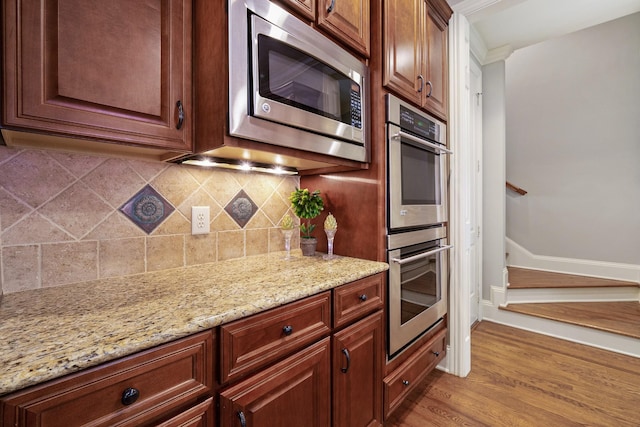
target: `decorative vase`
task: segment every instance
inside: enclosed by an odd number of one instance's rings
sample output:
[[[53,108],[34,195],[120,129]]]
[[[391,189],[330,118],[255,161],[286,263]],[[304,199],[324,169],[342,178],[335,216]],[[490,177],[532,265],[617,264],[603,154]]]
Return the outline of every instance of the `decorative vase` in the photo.
[[[333,255],[333,243],[335,235],[337,231],[337,227],[333,229],[326,229],[324,230],[327,236],[328,242],[328,253],[322,257],[326,260],[330,260],[336,258],[336,257],[337,256]]]
[[[303,256],[314,256],[315,254],[317,244],[317,240],[314,236],[309,238],[301,238],[300,241],[300,247],[302,251]]]
[[[291,238],[294,231],[293,229],[282,229],[282,231],[285,241],[285,248],[286,254],[284,259],[287,260],[291,259],[290,251],[291,249]]]

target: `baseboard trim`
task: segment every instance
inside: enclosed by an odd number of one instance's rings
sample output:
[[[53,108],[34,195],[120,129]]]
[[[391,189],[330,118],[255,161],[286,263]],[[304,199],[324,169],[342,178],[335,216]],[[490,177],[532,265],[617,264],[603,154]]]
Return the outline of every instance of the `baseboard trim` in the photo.
[[[640,287],[609,287],[605,288],[563,288],[523,289],[508,289],[506,297],[507,303],[541,303],[564,302],[599,302],[622,301],[640,301]]]
[[[630,356],[640,358],[640,346],[637,339],[607,332],[532,316],[501,310],[489,301],[483,299],[483,306],[484,320],[493,322],[549,336]]]
[[[509,238],[505,238],[505,249],[508,254],[507,262],[509,266],[541,270],[545,271],[594,277],[626,281],[636,282],[640,283],[640,265],[607,262],[536,255],[532,253]]]

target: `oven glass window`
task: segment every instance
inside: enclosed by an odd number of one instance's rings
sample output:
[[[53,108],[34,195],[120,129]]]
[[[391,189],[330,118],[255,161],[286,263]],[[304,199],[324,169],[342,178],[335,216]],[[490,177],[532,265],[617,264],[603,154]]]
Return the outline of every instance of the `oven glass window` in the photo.
[[[441,300],[441,293],[439,276],[440,274],[440,259],[441,253],[437,253],[430,256],[420,258],[408,263],[402,265],[401,270],[401,324],[405,324]],[[407,257],[426,252],[433,249],[438,246],[432,246],[429,248],[423,248],[419,252],[413,251],[406,255]]]
[[[409,143],[401,142],[401,189],[402,205],[439,205],[440,203],[439,161],[439,156],[433,152]]]
[[[273,38],[260,34],[258,38],[258,48],[259,92],[261,96],[301,109],[351,125],[361,128],[361,124],[352,118],[351,109],[352,91],[356,97],[360,95],[360,87],[353,80],[313,57],[293,47]]]

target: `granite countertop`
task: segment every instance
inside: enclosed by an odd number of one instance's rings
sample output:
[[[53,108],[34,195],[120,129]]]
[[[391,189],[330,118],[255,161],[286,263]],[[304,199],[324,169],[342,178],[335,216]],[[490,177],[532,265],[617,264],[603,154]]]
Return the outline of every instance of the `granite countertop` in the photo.
[[[343,257],[327,261],[320,256],[302,257],[299,251],[293,251],[294,259],[284,260],[284,252],[275,253],[195,266],[9,294],[5,294],[0,301],[0,395],[121,357],[330,289],[388,269],[386,263]]]

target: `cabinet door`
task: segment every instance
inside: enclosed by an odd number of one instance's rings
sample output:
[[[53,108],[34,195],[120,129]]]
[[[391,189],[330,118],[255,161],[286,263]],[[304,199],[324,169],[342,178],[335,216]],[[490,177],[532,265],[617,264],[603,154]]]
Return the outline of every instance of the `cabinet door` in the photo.
[[[333,409],[334,427],[353,427],[376,426],[382,425],[382,380],[381,376],[383,357],[382,326],[382,312],[377,312],[362,320],[335,334],[333,338],[333,392]]]
[[[315,21],[316,0],[275,0],[275,2],[280,4],[285,7],[307,19],[310,21]]]
[[[283,426],[327,427],[331,425],[330,351],[330,339],[327,337],[317,343],[223,391],[220,395],[221,427],[270,427]]]
[[[317,18],[318,26],[332,34],[364,56],[369,57],[370,53],[370,5],[369,0],[318,0],[318,11]]]
[[[12,0],[4,2],[5,88],[3,126],[12,129],[23,129],[68,136],[185,151],[192,150],[191,103],[192,2],[188,0],[147,0],[143,2],[126,0],[33,0],[25,1]]]
[[[426,46],[427,50],[425,65],[426,69],[425,73],[427,80],[425,90],[424,106],[431,112],[445,120],[447,119],[448,97],[448,56],[447,51],[448,29],[447,24],[442,18],[438,16],[433,8],[427,6],[425,14],[427,38]]]
[[[209,398],[201,403],[196,405],[174,417],[160,424],[157,424],[156,427],[215,427],[215,420],[213,398]]]
[[[423,37],[423,0],[384,0],[384,9],[383,37],[384,43],[384,66],[383,85],[418,105],[422,105],[422,93],[418,90],[425,83],[418,77],[422,75],[423,57],[422,41]]]

